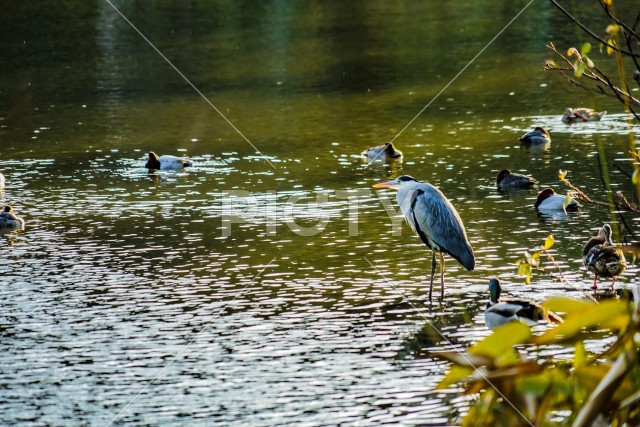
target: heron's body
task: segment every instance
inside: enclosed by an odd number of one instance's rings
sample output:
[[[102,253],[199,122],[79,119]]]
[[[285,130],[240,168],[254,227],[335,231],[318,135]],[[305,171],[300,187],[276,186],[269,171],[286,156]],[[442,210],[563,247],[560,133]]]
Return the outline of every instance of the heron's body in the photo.
[[[614,246],[611,239],[612,231],[609,224],[604,224],[596,237],[589,239],[583,248],[583,262],[586,268],[594,274],[594,281],[593,288],[597,290],[597,277],[603,277],[612,278],[612,289],[616,279],[626,268],[626,261],[622,252],[618,247]]]
[[[607,111],[598,112],[592,109],[586,108],[566,108],[562,116],[562,121],[567,124],[570,124],[578,122],[595,121],[599,121],[606,115]]]
[[[567,204],[567,196],[558,194],[551,188],[544,188],[538,195],[533,207],[540,211],[577,211],[581,205],[574,199],[570,199]]]
[[[383,161],[387,159],[400,159],[403,155],[401,151],[396,149],[393,143],[386,143],[386,144],[370,148],[360,153],[371,161],[378,160]]]
[[[484,315],[486,326],[493,330],[509,322],[518,321],[530,325],[535,325],[541,320],[545,320],[550,323],[562,323],[562,318],[553,312],[546,310],[534,301],[515,299],[500,300],[500,295],[502,290],[498,280],[492,277],[489,284],[490,296]]]
[[[0,213],[0,228],[4,228],[15,229],[24,227],[24,220],[20,217],[16,216],[15,213],[10,205],[6,205]]]
[[[550,133],[543,127],[535,127],[534,130],[528,132],[523,135],[519,140],[522,144],[528,144],[535,145],[546,144],[551,142]]]
[[[144,167],[150,169],[171,170],[182,169],[193,165],[192,162],[186,159],[171,155],[165,155],[159,156],[153,152],[149,152],[148,156],[148,160]]]
[[[390,188],[398,190],[396,198],[402,212],[408,224],[426,245],[433,250],[429,298],[432,298],[433,279],[435,271],[436,259],[435,252],[440,253],[441,271],[441,292],[444,297],[444,253],[449,254],[468,270],[473,270],[475,266],[475,259],[473,250],[468,240],[463,223],[455,208],[439,189],[428,183],[420,182],[409,176],[403,175],[395,180],[374,185],[375,188]]]
[[[532,188],[538,184],[538,181],[530,177],[522,175],[517,173],[513,173],[509,170],[504,169],[500,172],[497,177],[496,182],[499,189],[507,190],[512,189],[527,189]]]

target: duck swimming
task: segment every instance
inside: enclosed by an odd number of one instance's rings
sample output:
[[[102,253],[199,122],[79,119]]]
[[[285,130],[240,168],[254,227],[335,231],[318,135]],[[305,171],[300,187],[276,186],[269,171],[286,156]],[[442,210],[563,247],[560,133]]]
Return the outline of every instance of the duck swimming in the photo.
[[[528,132],[518,139],[523,144],[530,144],[535,145],[542,144],[546,144],[551,142],[550,133],[543,127],[535,127],[534,130]]]
[[[551,188],[544,188],[538,195],[533,207],[541,211],[577,211],[581,205],[574,199],[570,199],[569,203],[565,204],[568,196],[558,194]]]
[[[155,169],[159,169],[163,170],[172,169],[174,170],[183,168],[193,166],[192,162],[186,159],[171,155],[166,155],[158,156],[155,152],[151,151],[148,155],[148,160],[146,164],[145,163],[145,168],[152,170]]]
[[[493,330],[509,322],[518,321],[530,325],[535,325],[541,320],[545,320],[549,323],[563,323],[562,318],[557,314],[545,309],[533,301],[512,299],[500,301],[500,296],[502,289],[497,278],[491,278],[489,283],[490,299],[484,314],[485,323],[489,329]]]
[[[377,147],[373,147],[363,151],[361,154],[366,157],[370,160],[376,160],[397,159],[401,158],[403,155],[401,151],[396,149],[393,143],[389,142]]]
[[[531,188],[537,185],[538,181],[530,177],[522,175],[517,173],[513,173],[509,170],[506,169],[499,172],[496,179],[497,187],[504,190],[513,189],[526,189]]]
[[[562,116],[562,121],[567,124],[570,124],[578,122],[599,121],[605,116],[607,112],[605,111],[598,112],[592,109],[586,108],[566,108]]]
[[[604,224],[599,231],[597,236],[589,239],[583,248],[583,262],[586,268],[594,274],[594,279],[593,290],[597,289],[597,277],[609,277],[613,279],[611,286],[613,287],[617,278],[626,268],[626,261],[621,249],[613,245],[612,238],[612,230],[609,224]]]
[[[20,217],[16,216],[11,206],[7,204],[0,213],[0,228],[11,228],[9,229],[24,228],[24,220]]]

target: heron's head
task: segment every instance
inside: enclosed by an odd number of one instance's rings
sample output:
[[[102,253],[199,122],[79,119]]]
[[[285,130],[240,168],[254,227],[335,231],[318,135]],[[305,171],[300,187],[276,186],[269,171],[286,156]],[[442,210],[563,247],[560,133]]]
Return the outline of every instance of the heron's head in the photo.
[[[414,182],[419,182],[411,176],[406,175],[402,175],[394,180],[385,182],[378,183],[373,185],[373,188],[388,188],[392,189],[397,190],[405,183]]]
[[[499,299],[501,292],[501,287],[498,279],[494,277],[495,278],[491,278],[489,284],[490,298],[493,303],[496,303]]]

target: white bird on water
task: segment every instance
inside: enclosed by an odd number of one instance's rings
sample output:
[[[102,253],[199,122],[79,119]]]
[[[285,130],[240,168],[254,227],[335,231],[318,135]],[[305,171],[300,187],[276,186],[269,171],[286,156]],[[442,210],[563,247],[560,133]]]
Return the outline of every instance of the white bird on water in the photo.
[[[396,160],[402,158],[403,155],[401,151],[396,149],[393,143],[388,142],[383,145],[374,147],[373,147],[363,151],[361,155],[365,156],[370,161],[375,161]]]
[[[432,251],[432,264],[430,280],[429,298],[431,301],[436,262],[435,252],[439,252],[441,269],[441,298],[444,298],[444,276],[445,266],[444,253],[450,255],[469,271],[473,270],[475,266],[475,259],[473,250],[468,240],[462,220],[454,207],[441,191],[431,184],[418,181],[411,176],[403,175],[392,181],[375,184],[373,188],[387,188],[398,190],[396,197],[398,203],[407,223],[421,239]]]
[[[150,169],[159,169],[163,170],[172,169],[174,170],[183,168],[193,166],[193,163],[187,159],[171,155],[166,155],[158,156],[155,152],[151,151],[148,155],[148,160],[146,164],[145,163],[145,168]]]
[[[484,314],[485,322],[488,328],[493,330],[509,322],[517,321],[531,326],[536,324],[541,320],[545,320],[549,323],[562,323],[563,319],[555,313],[545,309],[535,302],[523,299],[514,299],[500,300],[502,289],[500,284],[497,278],[491,278],[489,283],[490,299]]]

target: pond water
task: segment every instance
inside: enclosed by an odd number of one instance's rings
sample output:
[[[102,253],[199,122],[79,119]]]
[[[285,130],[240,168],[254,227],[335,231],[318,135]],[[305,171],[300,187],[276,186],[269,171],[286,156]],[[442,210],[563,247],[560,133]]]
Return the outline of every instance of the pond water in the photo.
[[[0,79],[0,169],[8,183],[0,198],[26,219],[26,230],[0,234],[1,307],[0,312],[0,411],[4,424],[81,425],[438,425],[459,423],[472,399],[456,390],[433,390],[448,366],[428,356],[428,351],[466,347],[489,334],[482,318],[489,276],[499,276],[509,294],[541,300],[550,295],[587,296],[592,279],[581,265],[581,244],[605,221],[616,221],[603,206],[587,205],[577,214],[550,217],[535,215],[536,190],[506,194],[495,190],[495,176],[503,167],[535,176],[543,185],[566,191],[557,170],[569,170],[568,179],[596,199],[606,199],[597,160],[608,166],[612,189],[631,196],[628,126],[619,104],[567,87],[560,77],[542,71],[549,40],[564,48],[586,41],[549,3],[484,1],[465,3],[364,2],[200,1],[119,2],[118,9],[158,48],[157,52],[106,2],[56,2],[46,7],[15,1],[3,8]],[[471,273],[449,258],[446,273],[446,296],[442,304],[426,301],[431,254],[398,216],[388,214],[385,206],[397,209],[393,192],[373,189],[371,185],[404,174],[435,184],[447,195],[463,218],[478,264]],[[549,233],[554,235],[553,264],[526,286],[514,264],[524,251],[538,247]],[[184,171],[148,173],[144,166],[147,151],[188,156],[196,165]],[[564,107],[585,105],[610,111],[603,122],[566,126],[559,120]],[[405,160],[391,164],[366,164],[358,154],[364,149],[394,139]],[[553,141],[545,151],[522,148],[517,138],[537,124],[547,126]],[[619,279],[621,288],[636,284],[634,265]],[[500,32],[500,36],[455,80],[455,76]],[[557,357],[568,357],[570,350],[553,348]],[[633,230],[638,218],[624,216]]]

